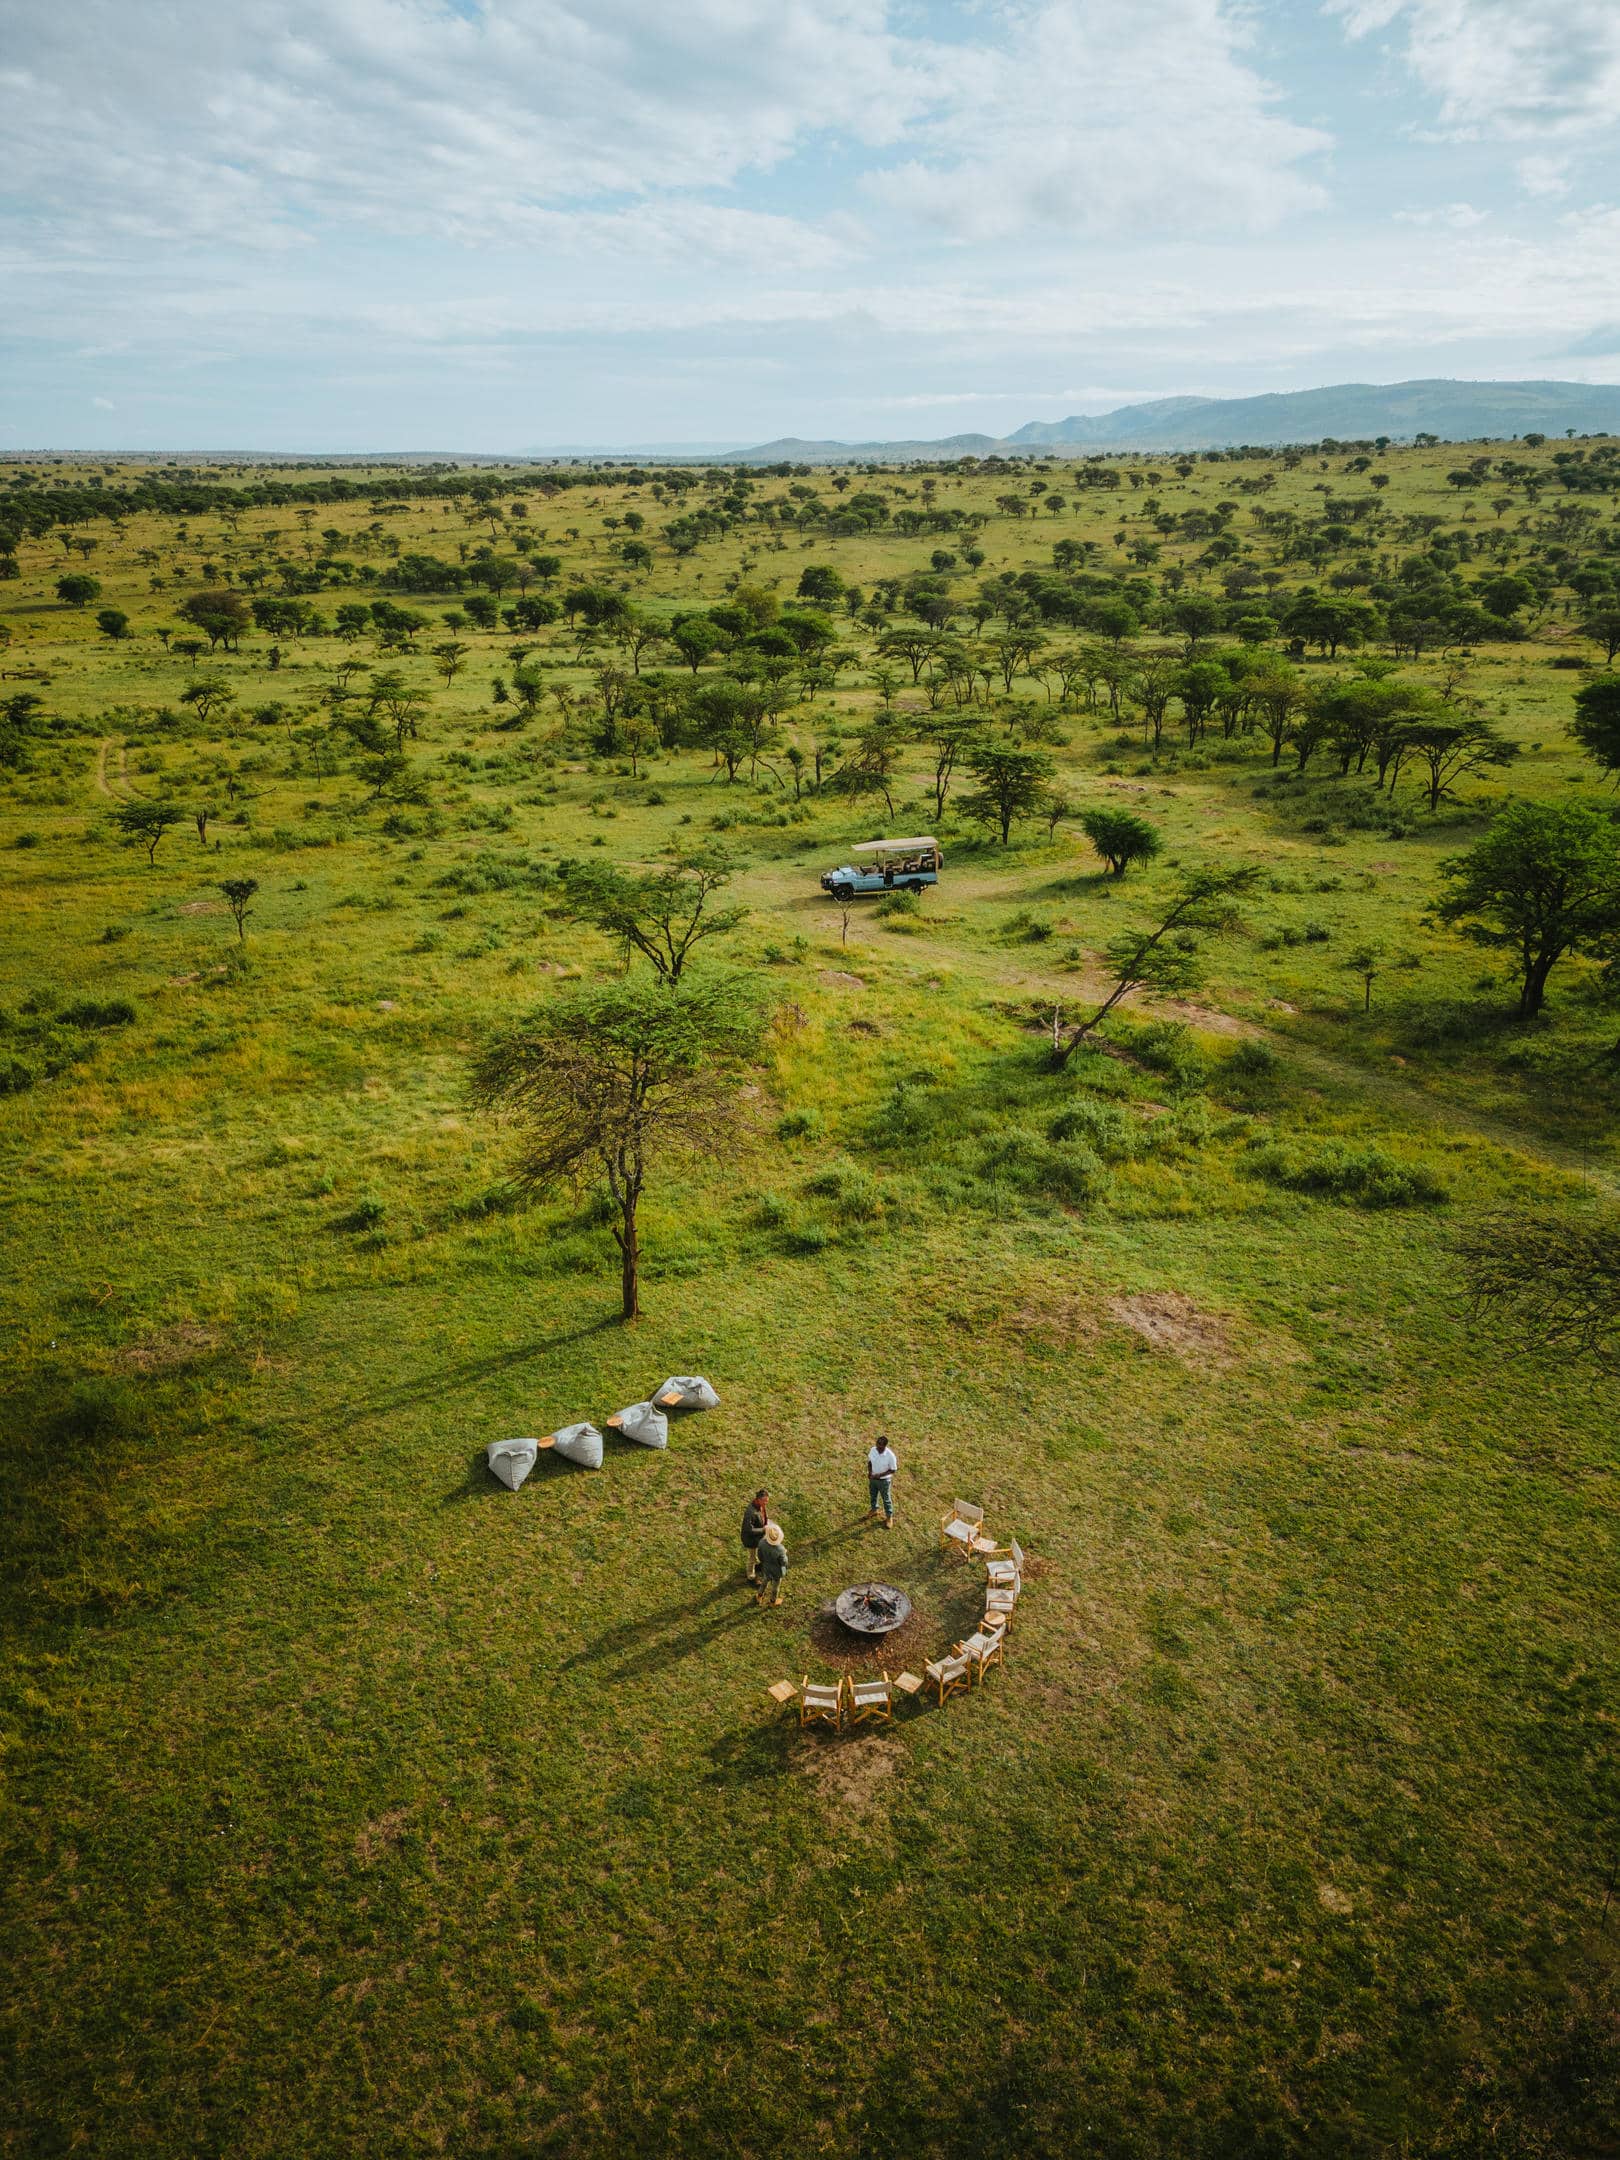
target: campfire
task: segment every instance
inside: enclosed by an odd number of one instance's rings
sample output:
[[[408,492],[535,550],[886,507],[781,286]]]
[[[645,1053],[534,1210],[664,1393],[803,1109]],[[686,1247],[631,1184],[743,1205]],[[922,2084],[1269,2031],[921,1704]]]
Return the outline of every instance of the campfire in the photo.
[[[858,1634],[884,1635],[900,1627],[911,1616],[911,1601],[902,1591],[887,1584],[869,1583],[845,1589],[835,1601],[835,1611],[845,1627]]]

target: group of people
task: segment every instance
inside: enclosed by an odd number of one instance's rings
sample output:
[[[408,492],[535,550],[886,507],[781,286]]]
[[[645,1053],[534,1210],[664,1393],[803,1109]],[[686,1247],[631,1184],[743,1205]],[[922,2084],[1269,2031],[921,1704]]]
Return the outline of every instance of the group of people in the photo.
[[[740,1533],[745,1562],[745,1582],[758,1591],[756,1601],[760,1606],[780,1604],[784,1579],[789,1564],[783,1527],[770,1516],[768,1490],[760,1488],[744,1509]],[[886,1532],[894,1527],[893,1480],[900,1466],[888,1436],[880,1434],[867,1452],[868,1519],[880,1521]]]

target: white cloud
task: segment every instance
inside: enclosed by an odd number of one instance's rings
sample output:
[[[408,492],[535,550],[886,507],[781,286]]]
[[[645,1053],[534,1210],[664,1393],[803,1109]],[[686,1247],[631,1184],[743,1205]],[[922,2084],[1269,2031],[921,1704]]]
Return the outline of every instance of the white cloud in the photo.
[[[90,403],[93,409],[109,412],[116,410],[114,402],[98,394],[90,399]]]
[[[1571,137],[1610,126],[1620,90],[1620,9],[1614,0],[1325,0],[1328,12],[1341,18],[1352,38],[1394,28],[1401,33],[1403,58],[1438,105],[1438,128],[1455,136],[1490,135],[1512,140]]]
[[[661,240],[731,253],[746,210],[722,225],[682,198],[771,170],[814,133],[878,148],[895,140],[940,87],[934,47],[890,32],[884,0],[502,0],[471,15],[423,0],[291,0],[243,14],[208,0],[171,0],[163,8],[131,8],[126,0],[82,0],[70,10],[36,3],[11,10],[0,99],[8,140],[8,188],[51,207],[40,222],[61,238],[179,243],[212,239],[297,248],[322,224],[450,236],[461,243],[532,237],[536,217],[662,195],[669,199]]]
[[[1465,202],[1454,202],[1423,209],[1405,209],[1394,213],[1395,221],[1419,227],[1441,227],[1455,231],[1469,230],[1487,221],[1488,213]]]
[[[1531,155],[1518,160],[1516,171],[1521,189],[1532,198],[1550,200],[1566,197],[1571,191],[1567,160],[1541,155]]]
[[[1245,55],[1247,17],[1218,0],[1014,0],[997,12],[1006,34],[1000,45],[975,47],[959,59],[956,98],[945,113],[912,129],[923,154],[868,179],[876,201],[964,241],[994,242],[1036,227],[1070,234],[1268,228],[1325,200],[1319,187],[1298,170],[1303,160],[1329,146],[1327,136],[1284,118]]]

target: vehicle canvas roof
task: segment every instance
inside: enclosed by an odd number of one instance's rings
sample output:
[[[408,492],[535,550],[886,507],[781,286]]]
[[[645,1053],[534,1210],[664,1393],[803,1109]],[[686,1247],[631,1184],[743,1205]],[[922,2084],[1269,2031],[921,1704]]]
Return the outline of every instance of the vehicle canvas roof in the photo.
[[[938,844],[932,836],[916,836],[914,837],[872,841],[856,844],[851,852],[857,853],[935,848]]]

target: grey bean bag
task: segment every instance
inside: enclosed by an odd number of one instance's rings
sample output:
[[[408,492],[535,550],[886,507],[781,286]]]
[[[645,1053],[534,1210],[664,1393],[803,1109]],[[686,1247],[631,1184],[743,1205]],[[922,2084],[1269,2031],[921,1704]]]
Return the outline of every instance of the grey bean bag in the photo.
[[[668,1443],[668,1417],[652,1401],[646,1400],[627,1406],[606,1419],[607,1426],[621,1433],[626,1438],[652,1448],[665,1448]]]
[[[534,1468],[540,1443],[532,1438],[515,1438],[489,1444],[486,1450],[486,1462],[491,1474],[509,1489],[516,1492]]]
[[[552,1447],[559,1456],[582,1468],[599,1469],[604,1461],[604,1446],[602,1433],[590,1422],[581,1422],[561,1428],[553,1435],[538,1444]]]
[[[677,1376],[666,1380],[653,1399],[657,1408],[690,1411],[708,1410],[719,1406],[719,1397],[707,1379],[700,1376]]]

